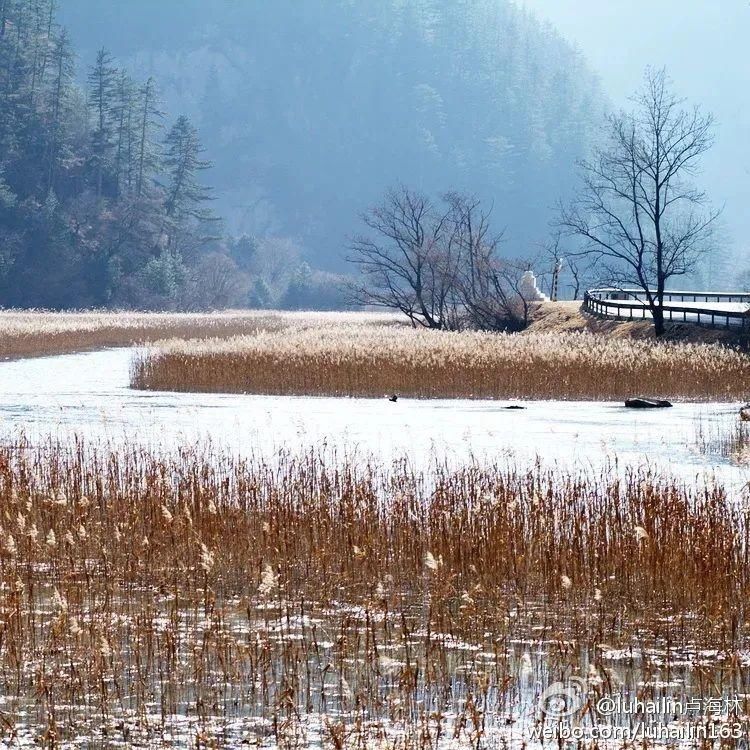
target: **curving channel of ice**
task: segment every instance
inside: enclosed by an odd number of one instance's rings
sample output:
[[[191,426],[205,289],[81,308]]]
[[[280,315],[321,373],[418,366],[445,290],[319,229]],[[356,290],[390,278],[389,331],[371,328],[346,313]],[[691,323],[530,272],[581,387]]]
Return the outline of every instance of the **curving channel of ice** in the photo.
[[[506,403],[493,401],[400,399],[397,403],[376,399],[168,393],[130,390],[128,383],[131,351],[126,348],[94,352],[5,362],[0,363],[0,430],[7,436],[22,430],[32,438],[76,433],[95,439],[121,440],[167,448],[178,442],[211,439],[212,443],[242,453],[270,456],[283,447],[295,451],[315,446],[350,454],[367,455],[385,462],[407,456],[416,467],[426,467],[434,455],[456,463],[472,458],[526,463],[538,457],[569,467],[600,467],[608,458],[617,457],[621,465],[649,465],[668,470],[690,482],[713,475],[735,488],[749,479],[747,470],[721,457],[699,452],[697,437],[699,426],[708,434],[737,420],[737,404],[683,403],[667,410],[635,411],[611,402],[529,401],[521,411],[504,410]]]

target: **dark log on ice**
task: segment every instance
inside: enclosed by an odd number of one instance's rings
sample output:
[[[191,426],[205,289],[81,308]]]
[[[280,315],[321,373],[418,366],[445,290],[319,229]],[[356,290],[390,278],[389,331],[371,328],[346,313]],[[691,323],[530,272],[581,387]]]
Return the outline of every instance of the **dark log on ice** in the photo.
[[[672,403],[666,400],[659,400],[643,398],[630,398],[625,401],[625,405],[627,408],[640,409],[663,408],[672,407]]]

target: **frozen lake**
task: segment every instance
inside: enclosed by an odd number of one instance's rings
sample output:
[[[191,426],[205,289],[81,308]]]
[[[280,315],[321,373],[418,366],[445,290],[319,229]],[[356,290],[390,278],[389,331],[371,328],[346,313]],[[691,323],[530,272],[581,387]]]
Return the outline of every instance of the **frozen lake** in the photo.
[[[722,425],[731,426],[737,418],[737,404],[676,404],[673,409],[638,411],[625,409],[621,403],[525,401],[525,410],[510,411],[503,408],[509,402],[458,400],[388,400],[170,393],[131,390],[128,385],[131,349],[111,350],[0,363],[0,424],[6,436],[21,429],[31,437],[77,433],[90,438],[135,442],[165,448],[182,441],[210,440],[216,445],[241,453],[268,456],[283,448],[295,451],[315,447],[374,457],[385,462],[407,456],[415,466],[426,466],[433,455],[457,463],[471,458],[527,463],[539,456],[547,463],[557,462],[568,467],[599,467],[609,458],[617,457],[621,465],[648,465],[670,470],[690,481],[713,473],[735,487],[747,481],[749,471],[719,457],[701,454],[696,444],[699,423],[708,433]]]

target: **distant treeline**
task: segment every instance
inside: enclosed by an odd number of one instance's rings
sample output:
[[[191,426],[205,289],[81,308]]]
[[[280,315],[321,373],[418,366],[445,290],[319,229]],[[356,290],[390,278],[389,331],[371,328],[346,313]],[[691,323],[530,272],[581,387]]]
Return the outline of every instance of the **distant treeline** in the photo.
[[[221,223],[211,210],[211,192],[201,177],[209,167],[197,129],[185,115],[171,120],[161,109],[156,80],[136,81],[116,65],[108,51],[100,50],[82,88],[75,81],[75,57],[67,32],[55,22],[55,0],[0,0],[0,305],[54,308],[113,306],[147,308],[205,308],[232,305],[301,305],[317,285],[336,290],[335,280],[315,272],[303,263],[299,249],[289,242],[248,238],[221,240]],[[339,303],[335,293],[324,305],[333,306]]]

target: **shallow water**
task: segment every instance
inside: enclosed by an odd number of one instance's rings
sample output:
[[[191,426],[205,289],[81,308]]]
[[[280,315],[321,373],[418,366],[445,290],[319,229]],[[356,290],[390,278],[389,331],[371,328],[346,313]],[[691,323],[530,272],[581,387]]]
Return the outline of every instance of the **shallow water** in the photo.
[[[747,481],[748,471],[716,455],[702,455],[697,446],[698,424],[708,433],[736,421],[737,404],[676,404],[673,409],[637,411],[626,409],[618,402],[527,401],[523,410],[506,411],[507,402],[480,400],[422,400],[402,398],[396,403],[378,399],[172,393],[131,390],[128,385],[131,349],[116,349],[104,351],[4,362],[0,363],[0,428],[5,435],[22,428],[30,437],[76,433],[95,439],[123,440],[167,448],[180,441],[206,440],[238,452],[269,456],[283,448],[295,451],[313,447],[368,456],[387,462],[405,456],[417,467],[426,467],[433,456],[452,462],[464,462],[473,456],[483,460],[529,462],[540,456],[546,463],[557,462],[568,467],[598,467],[615,456],[622,465],[649,465],[675,472],[688,481],[712,474],[734,486]]]

